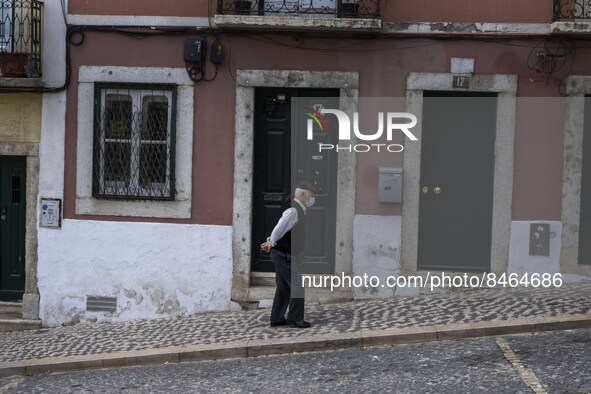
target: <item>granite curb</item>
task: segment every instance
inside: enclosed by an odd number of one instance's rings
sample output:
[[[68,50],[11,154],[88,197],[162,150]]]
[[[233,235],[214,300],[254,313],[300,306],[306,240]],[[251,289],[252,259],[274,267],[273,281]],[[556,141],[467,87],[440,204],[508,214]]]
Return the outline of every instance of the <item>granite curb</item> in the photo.
[[[502,335],[591,327],[591,312],[586,314],[523,318],[481,322],[423,326],[406,328],[394,328],[378,330],[370,330],[364,329],[354,332],[323,334],[300,337],[234,341],[214,344],[191,345],[78,356],[45,358],[22,361],[0,363],[0,377],[87,369],[173,363],[238,358],[352,348],[363,348],[367,347],[487,336]]]

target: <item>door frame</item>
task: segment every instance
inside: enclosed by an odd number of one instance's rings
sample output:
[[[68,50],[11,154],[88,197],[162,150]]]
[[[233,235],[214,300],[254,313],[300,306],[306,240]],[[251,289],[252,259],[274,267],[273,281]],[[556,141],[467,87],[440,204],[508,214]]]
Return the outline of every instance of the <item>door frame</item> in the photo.
[[[37,229],[37,204],[39,180],[39,145],[35,143],[0,142],[0,155],[7,156],[26,156],[26,200],[25,239],[25,285],[22,308],[23,312],[23,318],[30,319],[39,319],[39,294],[37,282],[37,250],[38,246]]]
[[[565,82],[567,96],[566,101],[564,139],[562,198],[562,206],[561,215],[562,227],[560,271],[568,274],[591,275],[591,265],[578,265],[580,216],[581,200],[584,121],[585,95],[591,95],[591,76],[583,76],[573,75],[568,77]]]
[[[232,297],[233,301],[256,301],[273,298],[273,292],[268,289],[254,289],[250,287],[251,275],[251,247],[254,132],[254,109],[255,87],[309,88],[339,88],[340,97],[354,99],[345,101],[353,103],[357,102],[359,91],[359,76],[357,72],[284,70],[240,70],[236,71],[235,141],[234,146],[234,174],[232,236],[233,264]],[[350,274],[352,270],[353,225],[355,210],[356,162],[355,154],[344,154],[339,156],[337,187],[335,271]],[[347,298],[342,292],[329,292],[321,297],[326,299]],[[344,291],[350,293],[350,288]]]
[[[495,145],[494,150],[495,154],[494,173],[491,252],[490,272],[501,273],[507,271],[509,250],[513,185],[514,151],[517,80],[517,75],[497,74],[462,74],[471,78],[469,89],[452,88],[454,73],[410,73],[407,78],[406,87],[406,101],[407,111],[417,116],[418,122],[412,131],[419,140],[406,144],[403,153],[403,190],[401,264],[403,273],[416,272],[417,267],[419,209],[421,158],[421,138],[422,128],[423,94],[424,90],[435,91],[491,92],[498,94]]]

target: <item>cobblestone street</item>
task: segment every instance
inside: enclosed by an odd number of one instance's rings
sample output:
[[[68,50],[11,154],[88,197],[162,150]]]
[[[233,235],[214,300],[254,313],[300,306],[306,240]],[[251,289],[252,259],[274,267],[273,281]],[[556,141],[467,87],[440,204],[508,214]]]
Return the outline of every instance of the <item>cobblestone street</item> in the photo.
[[[0,333],[0,363],[55,357],[77,356],[185,345],[209,344],[245,340],[305,337],[323,334],[350,333],[364,329],[375,330],[416,327],[438,324],[467,323],[533,317],[585,314],[591,312],[591,282],[564,284],[561,288],[541,288],[487,289],[426,294],[415,297],[397,297],[391,299],[308,306],[305,318],[314,324],[311,329],[301,330],[287,327],[269,328],[269,310],[201,314],[173,319],[144,320],[121,323],[95,323],[28,331]]]
[[[378,348],[343,350],[232,360],[132,367],[7,378],[0,380],[1,393],[184,393],[253,393],[257,392],[344,393],[403,393],[426,392],[449,393],[591,393],[591,328],[555,332],[401,345]],[[505,339],[519,360],[508,361],[498,342]],[[524,378],[520,372],[521,366],[532,374]]]

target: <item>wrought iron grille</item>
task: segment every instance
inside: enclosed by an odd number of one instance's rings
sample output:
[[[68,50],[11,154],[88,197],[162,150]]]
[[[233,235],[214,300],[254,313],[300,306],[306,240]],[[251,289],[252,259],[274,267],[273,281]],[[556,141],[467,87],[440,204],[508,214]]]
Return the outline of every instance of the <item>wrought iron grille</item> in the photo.
[[[591,19],[591,0],[553,0],[554,2],[553,17],[554,21],[563,19],[572,20],[587,20]]]
[[[23,66],[22,76],[41,77],[41,44],[42,12],[43,2],[36,0],[0,0],[0,63],[13,62],[21,62]]]
[[[218,14],[259,15],[290,15],[305,16],[309,15],[320,16],[352,17],[373,18],[380,18],[380,0],[218,0],[217,11]]]
[[[96,197],[138,199],[146,200],[155,199],[174,200],[174,137],[175,99],[176,87],[168,85],[127,85],[95,84],[95,97],[93,179],[93,195]]]

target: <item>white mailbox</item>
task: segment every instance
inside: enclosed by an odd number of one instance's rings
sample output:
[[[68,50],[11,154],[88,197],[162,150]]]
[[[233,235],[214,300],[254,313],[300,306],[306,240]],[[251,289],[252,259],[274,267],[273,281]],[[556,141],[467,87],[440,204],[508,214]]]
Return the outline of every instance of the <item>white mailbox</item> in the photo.
[[[402,203],[402,168],[384,167],[380,167],[379,170],[378,192],[379,202]]]

